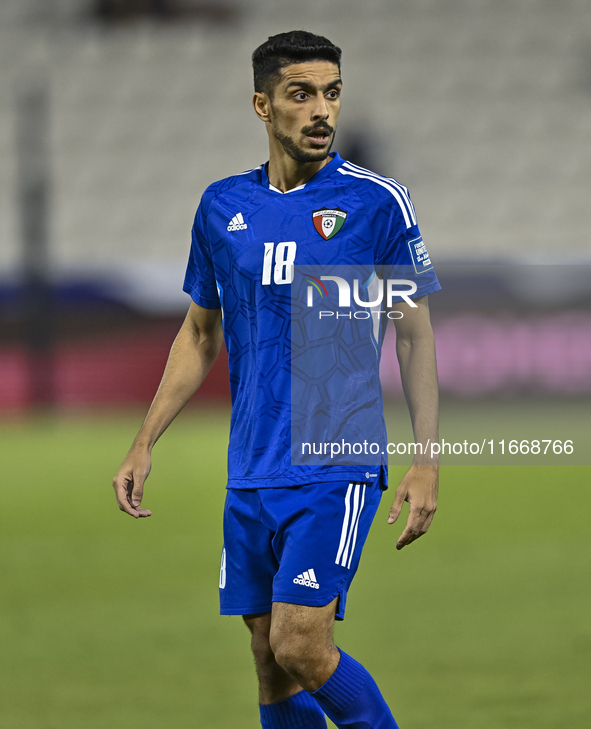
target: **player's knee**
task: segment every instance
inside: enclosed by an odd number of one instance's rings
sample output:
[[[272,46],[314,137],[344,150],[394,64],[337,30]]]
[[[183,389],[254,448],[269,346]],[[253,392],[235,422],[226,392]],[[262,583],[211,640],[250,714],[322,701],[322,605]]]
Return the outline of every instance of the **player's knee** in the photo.
[[[269,643],[268,638],[260,636],[253,636],[251,643],[251,648],[255,661],[258,666],[267,666],[274,663],[276,659]]]
[[[301,673],[303,658],[303,653],[300,646],[294,642],[283,640],[278,643],[274,652],[274,656],[277,663],[287,672],[292,675]]]
[[[269,642],[270,620],[270,615],[258,615],[256,616],[243,616],[244,623],[251,633],[251,649],[256,661],[257,665],[263,665],[274,661],[274,657]]]
[[[274,655],[275,661],[286,671],[292,675],[298,676],[305,675],[306,671],[306,667],[314,665],[316,654],[318,651],[318,645],[304,636],[298,633],[285,632],[277,633],[272,632],[270,645]]]

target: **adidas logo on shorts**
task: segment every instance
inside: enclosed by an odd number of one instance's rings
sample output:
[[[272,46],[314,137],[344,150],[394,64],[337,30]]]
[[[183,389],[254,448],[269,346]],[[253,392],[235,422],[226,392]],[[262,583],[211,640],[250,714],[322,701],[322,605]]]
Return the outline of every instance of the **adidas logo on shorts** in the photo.
[[[316,577],[313,569],[311,568],[303,573],[298,575],[293,581],[296,584],[298,584],[315,589],[319,589],[319,585],[317,581],[316,582]]]
[[[226,228],[230,232],[235,231],[247,229],[247,225],[244,221],[242,213],[237,213],[231,220]]]

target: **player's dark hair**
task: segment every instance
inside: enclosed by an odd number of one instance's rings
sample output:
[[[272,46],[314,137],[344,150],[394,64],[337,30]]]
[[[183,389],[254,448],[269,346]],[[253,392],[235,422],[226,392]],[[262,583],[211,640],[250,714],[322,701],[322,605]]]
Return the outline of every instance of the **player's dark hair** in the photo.
[[[255,50],[252,56],[254,79],[254,87],[256,92],[264,92],[271,97],[274,86],[280,75],[281,69],[289,64],[321,60],[329,61],[337,65],[340,73],[341,49],[326,38],[303,30],[295,30],[272,36]]]

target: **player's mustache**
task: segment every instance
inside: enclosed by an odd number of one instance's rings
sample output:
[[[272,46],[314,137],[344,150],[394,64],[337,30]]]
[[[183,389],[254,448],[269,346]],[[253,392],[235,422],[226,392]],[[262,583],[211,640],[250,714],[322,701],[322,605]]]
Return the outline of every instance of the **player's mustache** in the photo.
[[[313,132],[318,131],[326,131],[329,135],[334,132],[334,128],[329,125],[325,123],[322,123],[311,126],[302,128],[302,135],[308,135]]]

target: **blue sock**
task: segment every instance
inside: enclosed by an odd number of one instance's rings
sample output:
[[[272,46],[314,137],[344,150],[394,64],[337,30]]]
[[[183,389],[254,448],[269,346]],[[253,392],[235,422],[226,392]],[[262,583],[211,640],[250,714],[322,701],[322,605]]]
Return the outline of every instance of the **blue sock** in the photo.
[[[328,681],[317,690],[311,693],[325,713],[340,729],[399,729],[374,680],[364,667],[344,652],[340,650],[341,658],[336,670]]]
[[[260,718],[263,729],[327,729],[324,713],[310,694],[303,690],[283,701],[266,705],[260,705]]]

